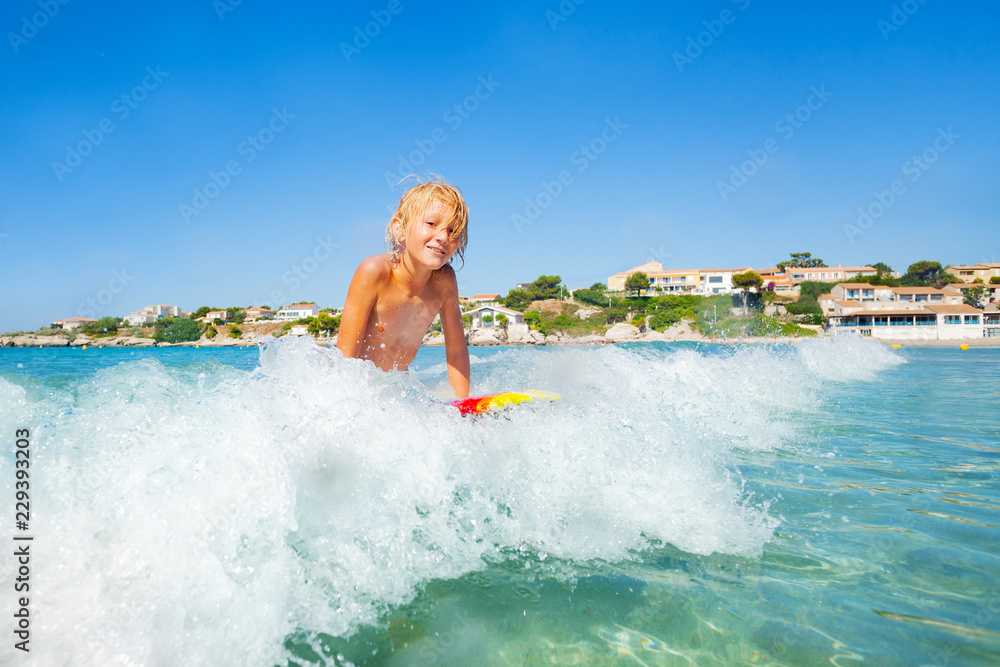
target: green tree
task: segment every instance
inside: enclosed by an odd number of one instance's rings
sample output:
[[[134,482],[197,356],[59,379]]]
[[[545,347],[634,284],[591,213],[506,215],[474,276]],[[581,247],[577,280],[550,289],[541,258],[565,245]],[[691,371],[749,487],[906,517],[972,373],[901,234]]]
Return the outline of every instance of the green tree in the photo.
[[[310,319],[311,321],[308,326],[309,332],[315,336],[317,335],[324,334],[331,336],[338,330],[341,318],[338,316],[334,316],[328,311],[322,311],[316,316]]]
[[[791,259],[777,264],[777,268],[782,271],[788,268],[793,268],[798,267],[802,268],[823,267],[827,267],[821,258],[812,258],[811,253],[806,252],[804,253],[790,253]]]
[[[589,289],[594,291],[605,292],[607,291],[607,286],[603,283],[598,282],[591,285]]]
[[[742,296],[744,315],[746,314],[749,296],[752,289],[760,289],[763,284],[763,279],[759,274],[751,270],[733,275],[731,280],[734,287],[742,291]]]
[[[228,307],[226,310],[229,321],[238,324],[242,324],[246,317],[246,313],[244,309],[239,307]]]
[[[629,275],[625,283],[624,288],[626,292],[635,291],[635,296],[640,296],[642,290],[650,289],[650,282],[648,276],[643,272],[639,271]]]
[[[506,297],[501,300],[506,307],[521,311],[528,307],[532,301],[560,298],[561,277],[557,275],[541,275],[527,289],[515,288],[509,291]]]
[[[892,270],[890,266],[886,264],[881,262],[871,263],[867,265],[875,269],[877,277],[891,276]]]
[[[506,307],[519,311],[523,311],[532,301],[531,295],[527,290],[519,288],[514,288],[509,291],[506,297],[501,300]]]
[[[505,330],[507,329],[509,323],[509,319],[503,314],[499,314],[496,319],[497,322],[500,327]]]
[[[1000,284],[1000,276],[994,276],[990,278],[990,284]]]
[[[558,298],[560,294],[561,277],[557,275],[541,275],[532,284],[528,291],[533,296],[535,300],[541,300]]]
[[[909,278],[913,280],[919,281],[919,285],[929,285],[937,281],[943,272],[942,265],[938,262],[922,260],[914,263],[909,266],[904,279]]]
[[[210,312],[216,309],[206,306],[201,306],[189,316],[193,319],[199,319],[205,317],[209,311]]]
[[[210,339],[214,339],[218,334],[218,330],[214,326],[208,325],[204,333],[205,337]]]
[[[235,324],[229,324],[227,327],[228,337],[233,338],[239,338],[242,336],[242,332],[240,328]]]
[[[978,308],[982,307],[982,302],[986,292],[985,287],[977,286],[963,291],[963,300],[965,304]]]

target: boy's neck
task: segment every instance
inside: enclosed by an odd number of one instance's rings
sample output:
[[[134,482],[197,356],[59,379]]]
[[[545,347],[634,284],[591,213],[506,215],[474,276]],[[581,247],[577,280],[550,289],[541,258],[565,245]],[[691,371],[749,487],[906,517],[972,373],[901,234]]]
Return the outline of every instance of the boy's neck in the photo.
[[[420,292],[429,281],[435,271],[429,268],[414,265],[408,256],[403,252],[394,272],[397,274],[399,284],[412,294]]]

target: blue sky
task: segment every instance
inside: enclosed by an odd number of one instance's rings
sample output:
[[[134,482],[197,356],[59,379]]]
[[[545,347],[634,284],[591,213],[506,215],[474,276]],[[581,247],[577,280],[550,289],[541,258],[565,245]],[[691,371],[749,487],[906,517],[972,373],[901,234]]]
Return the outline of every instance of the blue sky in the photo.
[[[656,258],[671,268],[770,267],[793,252],[809,251],[836,266],[882,261],[899,270],[922,258],[956,264],[1000,260],[997,175],[1000,6],[985,2],[883,2],[802,3],[749,0],[625,5],[598,0],[432,4],[403,0],[343,3],[207,0],[152,3],[11,0],[0,10],[3,105],[0,109],[0,330],[32,329],[64,316],[124,314],[155,302],[182,306],[281,305],[304,299],[339,308],[358,261],[383,250],[384,223],[405,186],[389,186],[396,171],[440,174],[463,189],[471,209],[470,244],[459,280],[462,293],[501,292],[541,274],[558,274],[573,288]]]

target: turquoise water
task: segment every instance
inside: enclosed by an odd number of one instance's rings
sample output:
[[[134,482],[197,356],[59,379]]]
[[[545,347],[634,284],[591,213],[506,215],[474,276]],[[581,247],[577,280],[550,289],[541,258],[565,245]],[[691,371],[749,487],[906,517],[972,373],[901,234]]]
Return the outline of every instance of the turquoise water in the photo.
[[[1000,359],[995,350],[920,348],[891,350],[866,340],[845,339],[769,347],[654,344],[600,348],[474,348],[473,383],[482,392],[525,386],[559,391],[563,401],[515,409],[498,418],[463,420],[437,400],[447,394],[442,348],[422,349],[411,372],[386,374],[299,341],[275,343],[267,349],[0,349],[0,425],[32,430],[33,651],[27,658],[0,644],[1,664],[250,665],[706,665],[755,664],[994,665],[1000,661]],[[0,462],[3,503],[13,511],[13,452],[4,450]],[[0,616],[13,618],[14,594],[0,594]],[[15,563],[4,549],[0,579],[11,581]]]

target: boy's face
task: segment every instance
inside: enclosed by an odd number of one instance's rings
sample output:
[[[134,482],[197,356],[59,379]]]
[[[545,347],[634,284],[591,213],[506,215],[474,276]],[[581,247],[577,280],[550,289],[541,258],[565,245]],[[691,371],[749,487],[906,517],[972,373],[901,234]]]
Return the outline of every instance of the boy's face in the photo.
[[[420,216],[411,221],[404,233],[397,224],[397,239],[404,246],[404,250],[414,262],[435,270],[444,266],[451,258],[458,246],[458,239],[453,237],[453,229],[451,221],[454,213],[450,207],[437,200],[432,200]]]

